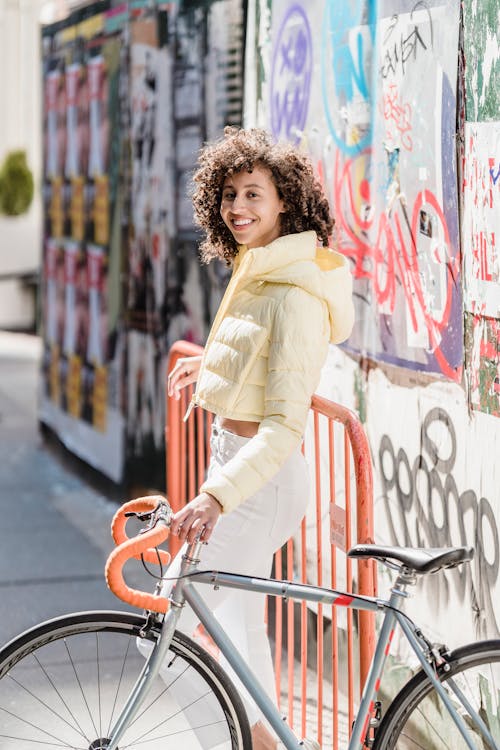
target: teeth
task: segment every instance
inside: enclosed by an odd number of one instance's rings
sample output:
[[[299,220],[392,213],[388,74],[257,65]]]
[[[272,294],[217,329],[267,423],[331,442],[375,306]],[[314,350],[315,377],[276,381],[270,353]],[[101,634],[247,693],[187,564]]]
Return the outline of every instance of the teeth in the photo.
[[[248,219],[249,220],[233,220],[233,224],[236,226],[244,226],[252,223],[252,220]]]

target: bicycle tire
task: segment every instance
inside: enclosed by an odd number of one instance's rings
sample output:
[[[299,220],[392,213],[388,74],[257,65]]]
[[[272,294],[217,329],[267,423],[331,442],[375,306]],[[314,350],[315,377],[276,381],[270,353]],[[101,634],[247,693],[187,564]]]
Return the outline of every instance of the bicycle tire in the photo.
[[[429,679],[420,669],[403,687],[391,703],[376,733],[373,750],[416,750],[421,747],[427,750],[465,750],[467,745]],[[487,743],[474,729],[468,720],[468,715],[448,688],[449,694],[453,696],[453,704],[464,719],[474,746],[481,750],[498,750],[500,746],[500,639],[469,644],[445,655],[449,671],[442,666],[438,670],[439,681],[445,687],[452,676],[488,727],[496,744],[496,748]]]
[[[96,611],[71,614],[42,623],[17,637],[0,650],[0,747],[4,750],[39,748],[70,748],[74,750],[105,750],[110,728],[144,664],[144,659],[137,646],[139,633],[145,624],[145,617],[127,612]],[[234,686],[216,661],[202,648],[186,636],[176,631],[161,674],[119,744],[119,750],[168,750],[172,748],[195,749],[251,750],[250,728],[243,704]],[[148,631],[148,640],[155,641],[155,631]]]

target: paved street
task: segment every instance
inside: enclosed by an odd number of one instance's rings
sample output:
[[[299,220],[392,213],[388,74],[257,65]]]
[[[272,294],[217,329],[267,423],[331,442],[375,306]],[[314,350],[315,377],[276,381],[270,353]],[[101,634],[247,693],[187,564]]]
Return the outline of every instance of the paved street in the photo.
[[[2,643],[23,629],[58,614],[84,609],[119,609],[122,605],[107,589],[103,574],[105,559],[112,546],[109,524],[117,504],[104,497],[64,466],[59,457],[44,445],[38,430],[36,406],[40,344],[38,338],[0,332],[0,594],[1,600],[0,639]]]

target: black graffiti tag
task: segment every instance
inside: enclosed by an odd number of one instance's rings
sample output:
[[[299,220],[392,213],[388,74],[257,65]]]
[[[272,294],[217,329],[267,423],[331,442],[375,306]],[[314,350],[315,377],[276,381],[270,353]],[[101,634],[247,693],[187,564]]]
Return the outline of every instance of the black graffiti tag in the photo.
[[[414,7],[410,15],[410,21],[413,22],[414,14],[418,11],[423,11],[427,13],[428,21],[423,27],[417,23],[413,23],[411,30],[397,34],[400,18],[397,14],[393,15],[384,36],[383,45],[385,50],[380,68],[380,73],[383,79],[387,78],[390,74],[395,75],[399,68],[404,76],[408,63],[416,62],[419,52],[425,52],[433,47],[433,27],[432,16],[429,8],[425,2],[419,0]],[[422,30],[427,26],[427,34]]]
[[[499,566],[499,534],[492,507],[485,497],[478,498],[475,492],[469,489],[459,493],[453,474],[456,459],[457,437],[451,418],[444,409],[437,407],[427,412],[421,428],[421,451],[412,463],[402,447],[396,453],[389,435],[382,436],[379,448],[379,465],[383,491],[383,498],[392,541],[395,545],[433,547],[466,545],[475,547],[475,557],[472,563],[426,579],[429,593],[436,602],[448,600],[452,585],[460,599],[464,599],[467,591],[471,596],[477,637],[498,637],[500,633],[492,601],[491,592],[498,578]]]

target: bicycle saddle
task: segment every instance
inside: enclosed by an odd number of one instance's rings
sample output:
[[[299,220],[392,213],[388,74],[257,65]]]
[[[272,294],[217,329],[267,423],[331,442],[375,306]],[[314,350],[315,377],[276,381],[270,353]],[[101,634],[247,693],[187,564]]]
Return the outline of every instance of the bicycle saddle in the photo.
[[[388,560],[397,561],[418,573],[429,573],[436,572],[442,568],[451,568],[473,559],[474,549],[470,547],[416,548],[408,548],[384,546],[373,544],[358,544],[349,550],[348,556],[354,558],[372,558],[384,561]]]

